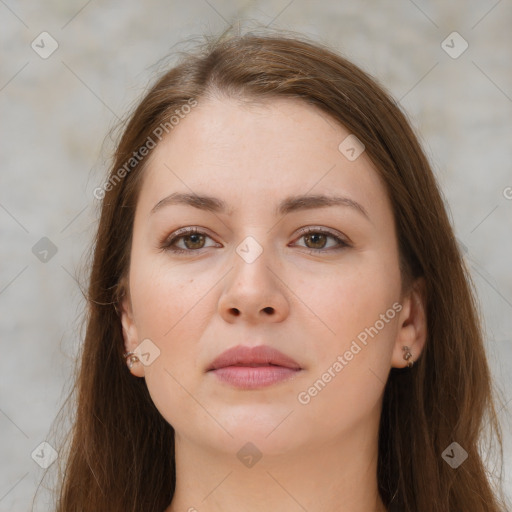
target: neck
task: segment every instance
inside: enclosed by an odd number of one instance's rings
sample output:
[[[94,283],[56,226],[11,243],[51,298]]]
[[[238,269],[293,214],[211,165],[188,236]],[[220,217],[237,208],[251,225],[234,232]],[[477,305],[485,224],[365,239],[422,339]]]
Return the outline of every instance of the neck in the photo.
[[[245,466],[234,454],[238,450],[227,450],[211,451],[176,433],[176,490],[172,502],[165,512],[233,512],[241,510],[245,512],[258,512],[262,510],[279,510],[285,512],[387,512],[379,496],[377,483],[378,423],[359,425],[349,434],[343,433],[342,439],[314,440],[292,452],[265,454],[254,464],[249,455]],[[240,441],[237,446],[243,446],[246,441]],[[249,447],[247,453],[252,454]]]

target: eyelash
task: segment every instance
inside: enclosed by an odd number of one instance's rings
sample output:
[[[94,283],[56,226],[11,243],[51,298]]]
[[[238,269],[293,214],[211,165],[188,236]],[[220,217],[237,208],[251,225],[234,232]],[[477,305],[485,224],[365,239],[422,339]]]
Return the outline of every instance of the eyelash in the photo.
[[[195,228],[185,228],[178,231],[160,242],[159,249],[165,252],[171,252],[175,254],[180,254],[198,252],[206,248],[196,249],[181,249],[173,248],[172,245],[179,240],[188,236],[196,234],[203,235],[210,238],[207,234]],[[309,234],[320,234],[325,235],[334,239],[338,242],[339,246],[335,248],[323,249],[312,249],[305,247],[304,248],[314,253],[336,252],[351,246],[351,245],[332,232],[324,229],[314,228],[304,228],[300,230],[300,235],[299,239]]]

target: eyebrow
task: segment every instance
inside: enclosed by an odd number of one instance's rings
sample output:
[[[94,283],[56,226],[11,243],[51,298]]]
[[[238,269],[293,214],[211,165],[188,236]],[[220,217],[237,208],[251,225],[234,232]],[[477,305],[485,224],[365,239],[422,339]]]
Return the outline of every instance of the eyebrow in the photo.
[[[284,199],[275,209],[274,214],[282,216],[293,212],[312,209],[336,206],[346,206],[354,209],[370,220],[369,216],[365,208],[359,203],[347,197],[332,195],[314,194],[316,195],[300,195],[290,196]],[[160,210],[164,207],[172,205],[187,205],[202,210],[231,215],[234,211],[228,207],[225,201],[215,197],[190,193],[180,193],[176,192],[160,200],[152,209],[150,215]]]

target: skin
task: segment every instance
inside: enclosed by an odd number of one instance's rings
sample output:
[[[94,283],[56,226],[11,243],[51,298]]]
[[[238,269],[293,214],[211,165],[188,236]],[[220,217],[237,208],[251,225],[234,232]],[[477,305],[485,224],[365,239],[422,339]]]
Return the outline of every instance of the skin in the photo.
[[[392,209],[386,190],[365,151],[351,162],[337,149],[349,132],[314,107],[295,99],[273,99],[261,104],[245,104],[224,97],[203,100],[153,149],[136,208],[127,293],[122,303],[122,321],[126,350],[133,352],[143,339],[151,339],[151,354],[160,353],[150,364],[135,363],[130,372],[145,379],[155,406],[175,430],[177,478],[176,494],[165,512],[300,511],[381,512],[385,510],[377,491],[377,449],[378,429],[384,386],[391,367],[405,368],[402,346],[409,346],[416,361],[426,341],[424,283],[420,281],[402,297],[397,242]],[[205,371],[214,358],[226,349],[239,344],[251,345],[268,344],[295,359],[303,368],[294,378],[262,389],[240,391]],[[298,394],[308,390],[366,328],[372,326],[397,302],[403,307],[359,352],[307,404],[299,403]],[[274,216],[274,207],[287,196],[307,193],[344,195],[363,205],[370,219],[348,206],[323,207]],[[206,212],[187,205],[170,205],[150,213],[155,204],[173,192],[207,194],[225,200],[233,214]],[[181,227],[195,226],[207,237],[179,239],[174,245],[190,252],[178,255],[160,250],[159,243]],[[308,239],[297,231],[304,226],[329,230],[352,245],[336,251],[337,239]],[[255,239],[264,252],[249,264],[235,250],[248,235]],[[250,440],[263,456],[252,468],[244,465],[235,454]],[[312,248],[324,248],[326,252],[312,253]]]

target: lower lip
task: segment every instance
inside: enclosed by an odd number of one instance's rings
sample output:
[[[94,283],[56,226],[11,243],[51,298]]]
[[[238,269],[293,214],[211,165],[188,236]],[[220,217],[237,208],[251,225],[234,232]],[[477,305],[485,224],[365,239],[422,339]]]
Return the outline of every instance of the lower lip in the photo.
[[[297,375],[300,370],[277,366],[262,366],[258,367],[238,366],[231,366],[220,368],[215,370],[211,370],[219,379],[241,389],[255,389],[265,387],[287,380]]]

